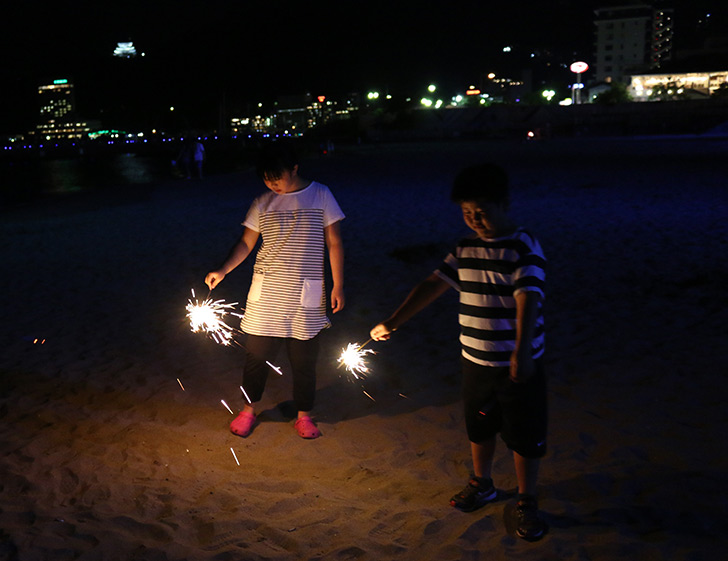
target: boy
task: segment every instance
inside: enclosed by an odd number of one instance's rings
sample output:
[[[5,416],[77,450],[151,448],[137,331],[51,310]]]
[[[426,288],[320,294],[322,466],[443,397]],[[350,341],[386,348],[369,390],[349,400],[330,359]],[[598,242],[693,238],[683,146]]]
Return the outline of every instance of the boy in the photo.
[[[324,285],[324,249],[328,248],[333,284],[331,295],[332,312],[336,313],[344,308],[343,273],[344,253],[339,223],[345,216],[327,186],[300,177],[297,157],[291,146],[280,141],[265,146],[258,161],[257,172],[269,190],[255,199],[246,215],[243,234],[221,267],[206,276],[205,282],[212,290],[253,251],[260,236],[263,242],[257,253],[252,281],[241,326],[246,335],[246,359],[242,384],[251,400],[231,423],[230,428],[235,435],[246,437],[251,433],[256,422],[253,405],[262,398],[269,369],[267,361],[273,361],[280,346],[285,343],[292,369],[294,401],[298,412],[294,426],[300,437],[308,439],[317,438],[321,433],[310,417],[316,386],[316,367],[319,345],[318,332],[331,325],[326,315],[326,301]]]
[[[499,498],[490,476],[498,432],[512,451],[518,484],[517,519],[517,536],[530,541],[541,539],[548,528],[539,515],[536,494],[539,460],[546,452],[546,385],[543,367],[544,329],[542,310],[545,259],[538,243],[531,235],[511,222],[508,216],[509,193],[507,174],[499,167],[488,163],[464,169],[455,179],[450,198],[461,206],[465,223],[476,234],[460,241],[455,251],[447,256],[441,267],[414,288],[394,314],[371,330],[373,340],[385,340],[405,322],[452,287],[460,292],[459,320],[461,328],[464,409],[467,433],[470,440],[474,474],[463,491],[452,497],[451,505],[467,513]]]

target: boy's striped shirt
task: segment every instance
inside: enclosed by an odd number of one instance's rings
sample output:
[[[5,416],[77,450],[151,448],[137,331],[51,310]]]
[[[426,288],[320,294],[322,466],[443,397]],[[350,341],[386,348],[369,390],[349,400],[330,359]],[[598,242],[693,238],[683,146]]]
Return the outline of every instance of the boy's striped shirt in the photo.
[[[518,229],[513,235],[485,241],[475,237],[461,240],[453,253],[449,254],[436,273],[460,292],[459,320],[461,328],[460,338],[463,356],[473,362],[487,366],[508,366],[516,341],[516,306],[515,295],[521,291],[534,291],[541,295],[532,346],[532,357],[537,358],[544,353],[544,323],[542,311],[546,261],[538,241],[523,229]]]

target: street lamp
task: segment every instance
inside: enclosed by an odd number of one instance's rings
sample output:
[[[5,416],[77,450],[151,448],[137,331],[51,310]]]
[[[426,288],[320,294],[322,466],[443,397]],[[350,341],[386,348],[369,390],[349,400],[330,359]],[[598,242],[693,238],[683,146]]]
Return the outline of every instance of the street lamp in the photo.
[[[587,63],[581,61],[577,61],[570,65],[570,70],[577,75],[577,82],[572,85],[572,99],[573,103],[580,104],[581,102],[580,95],[581,97],[581,89],[583,88],[583,84],[581,81],[581,76],[589,67]]]

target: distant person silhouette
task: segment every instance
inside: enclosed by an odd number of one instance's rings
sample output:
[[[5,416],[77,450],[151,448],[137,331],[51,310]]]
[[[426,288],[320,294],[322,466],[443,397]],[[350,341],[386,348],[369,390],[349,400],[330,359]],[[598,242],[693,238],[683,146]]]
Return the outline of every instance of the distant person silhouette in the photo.
[[[203,164],[206,155],[204,146],[198,139],[191,142],[191,153],[195,171],[198,178],[202,179],[203,175]]]
[[[187,179],[191,179],[191,169],[190,165],[192,156],[192,147],[189,141],[184,141],[177,157],[177,163],[183,175]]]

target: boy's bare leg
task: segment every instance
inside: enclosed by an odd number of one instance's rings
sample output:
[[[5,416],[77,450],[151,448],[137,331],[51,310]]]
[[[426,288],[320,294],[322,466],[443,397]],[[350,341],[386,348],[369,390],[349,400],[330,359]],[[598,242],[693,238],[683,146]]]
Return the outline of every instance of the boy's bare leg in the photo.
[[[496,437],[479,443],[471,442],[471,451],[474,473],[475,477],[491,479],[491,471],[496,445]]]
[[[540,459],[526,458],[513,451],[514,462],[518,485],[518,490],[519,494],[523,494],[530,495],[535,497],[537,484]]]

